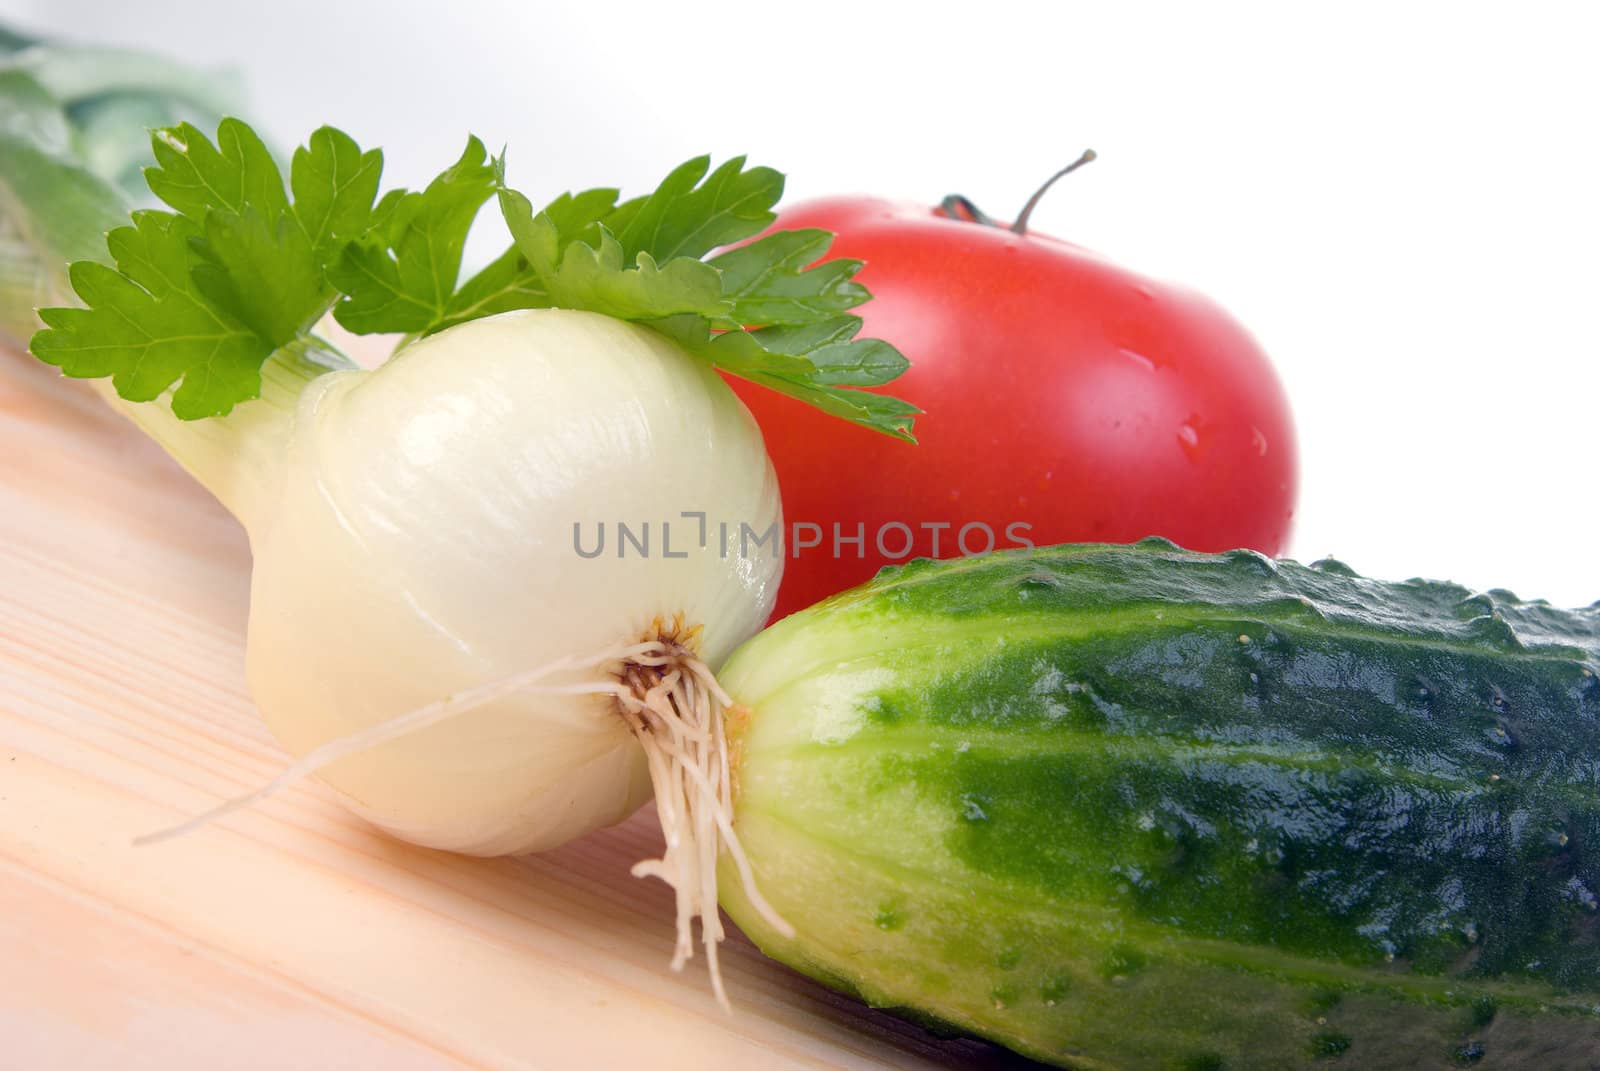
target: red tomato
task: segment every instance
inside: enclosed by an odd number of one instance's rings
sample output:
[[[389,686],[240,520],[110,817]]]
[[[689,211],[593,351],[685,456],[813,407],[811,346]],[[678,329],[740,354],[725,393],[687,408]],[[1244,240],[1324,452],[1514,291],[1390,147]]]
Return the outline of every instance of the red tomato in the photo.
[[[859,428],[768,390],[730,380],[761,426],[778,475],[791,542],[775,617],[867,580],[880,566],[909,558],[982,552],[992,532],[995,547],[1080,541],[1130,541],[1156,534],[1198,551],[1246,547],[1277,555],[1289,532],[1297,482],[1296,446],[1286,397],[1268,359],[1250,335],[1222,309],[1196,292],[1136,275],[1090,251],[1050,237],[947,216],[934,209],[862,197],[837,197],[800,204],[780,214],[776,228],[824,228],[838,234],[829,255],[863,259],[859,279],[875,296],[860,309],[865,335],[886,338],[908,356],[912,368],[887,389],[927,410],[917,421],[915,447]]]

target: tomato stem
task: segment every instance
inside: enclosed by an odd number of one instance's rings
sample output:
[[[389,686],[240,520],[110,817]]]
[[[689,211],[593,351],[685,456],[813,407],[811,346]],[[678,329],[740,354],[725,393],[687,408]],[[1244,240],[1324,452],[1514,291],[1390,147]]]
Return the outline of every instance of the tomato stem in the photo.
[[[941,201],[939,210],[950,218],[966,222],[973,222],[988,226],[998,226],[1000,225],[980,209],[969,198],[959,194],[950,194]]]
[[[1086,149],[1079,158],[1053,175],[1038,188],[1026,203],[1009,229],[1017,235],[1024,235],[1033,210],[1044,195],[1057,180],[1097,158],[1096,152],[1092,149]],[[979,209],[969,198],[959,194],[952,194],[943,198],[937,211],[950,219],[998,227],[1003,225]]]
[[[1086,149],[1077,160],[1058,171],[1043,183],[1028,200],[1010,228],[1014,233],[1021,235],[1025,234],[1027,225],[1033,211],[1044,195],[1058,179],[1097,159],[1097,155],[1093,149]]]

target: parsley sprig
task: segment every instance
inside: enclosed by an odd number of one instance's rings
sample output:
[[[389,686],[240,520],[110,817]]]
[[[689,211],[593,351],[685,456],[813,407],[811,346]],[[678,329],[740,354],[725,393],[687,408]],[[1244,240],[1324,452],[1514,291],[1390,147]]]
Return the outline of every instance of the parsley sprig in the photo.
[[[262,365],[279,349],[303,342],[327,312],[351,332],[427,335],[478,317],[519,308],[559,307],[590,310],[646,325],[672,338],[696,359],[880,432],[910,440],[916,406],[860,388],[888,384],[908,367],[905,358],[883,340],[857,338],[862,321],[850,311],[871,296],[854,278],[860,261],[825,258],[832,236],[821,230],[778,231],[742,244],[771,225],[784,182],[781,173],[734,158],[715,168],[702,156],[673,169],[653,192],[625,201],[610,187],[562,195],[540,209],[506,183],[504,163],[473,137],[458,160],[421,190],[378,193],[383,157],[330,126],[319,129],[292,155],[287,184],[273,156],[248,124],[227,118],[212,141],[188,123],[155,132],[156,165],[145,171],[150,190],[171,210],[142,210],[106,238],[112,263],[77,261],[68,274],[83,307],[43,309],[32,352],[74,377],[111,377],[120,396],[144,402],[171,390],[172,411],[184,420],[220,415],[260,394]],[[472,223],[491,198],[496,200],[515,241],[500,257],[462,282],[462,254]]]

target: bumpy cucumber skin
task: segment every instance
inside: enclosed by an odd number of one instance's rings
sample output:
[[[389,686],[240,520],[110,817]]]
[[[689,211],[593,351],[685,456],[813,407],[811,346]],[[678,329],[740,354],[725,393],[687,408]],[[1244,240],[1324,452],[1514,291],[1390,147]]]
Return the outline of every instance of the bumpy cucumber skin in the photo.
[[[1067,546],[943,563],[915,562],[780,623],[743,646],[721,675],[742,710],[731,720],[737,828],[767,896],[800,934],[786,941],[749,908],[730,864],[722,872],[725,908],[766,953],[877,1006],[903,1008],[1065,1067],[1134,1069],[1489,1068],[1595,1071],[1600,1053],[1600,605],[1575,612],[1433,582],[1377,583],[1330,561],[1307,567],[1246,552],[1205,556],[1152,540],[1133,546]]]

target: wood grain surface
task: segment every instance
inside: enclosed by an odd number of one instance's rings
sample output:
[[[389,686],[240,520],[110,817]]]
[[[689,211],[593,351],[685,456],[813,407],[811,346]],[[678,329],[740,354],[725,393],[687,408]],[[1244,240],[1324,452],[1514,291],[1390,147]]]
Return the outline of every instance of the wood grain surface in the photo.
[[[199,486],[89,390],[15,352],[0,351],[0,1069],[295,1069],[578,1068],[1031,1067],[976,1041],[945,1040],[831,993],[769,960],[736,935],[723,958],[736,1010],[728,1017],[714,1004],[698,959],[681,975],[669,971],[673,910],[666,886],[630,877],[629,865],[660,850],[651,812],[542,857],[490,860],[461,858],[393,842],[346,813],[316,785],[299,786],[257,808],[177,841],[136,849],[131,840],[265,781],[287,761],[257,718],[242,680],[249,560],[242,530]]]

